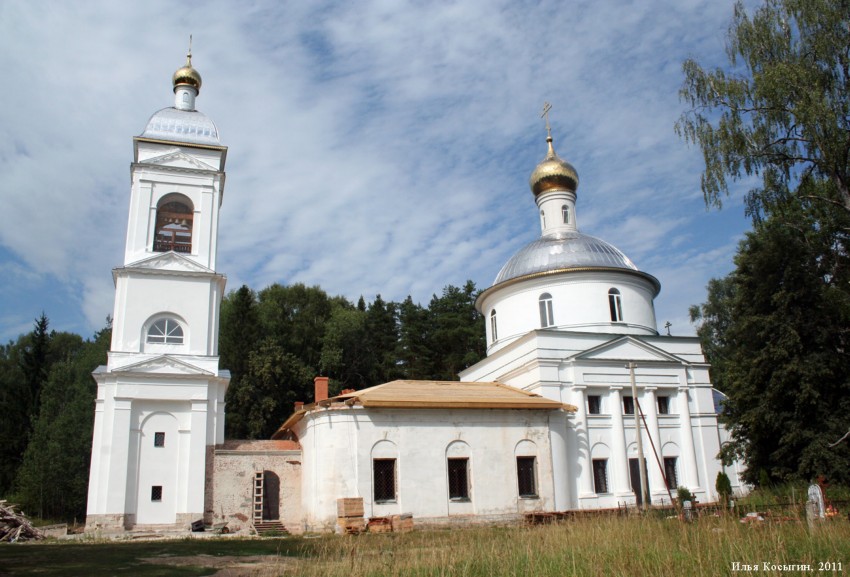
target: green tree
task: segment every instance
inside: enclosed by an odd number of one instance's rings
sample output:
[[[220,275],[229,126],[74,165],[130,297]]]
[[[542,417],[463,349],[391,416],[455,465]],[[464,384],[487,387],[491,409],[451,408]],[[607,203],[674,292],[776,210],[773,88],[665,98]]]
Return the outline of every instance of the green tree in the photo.
[[[35,422],[32,437],[25,450],[22,463],[16,474],[16,495],[27,512],[43,517],[61,519],[82,519],[85,514],[96,386],[91,376],[92,370],[105,362],[112,332],[107,328],[96,334],[93,340],[84,342],[79,336],[66,333],[54,334],[51,340],[51,354],[58,358],[51,366],[48,378],[42,389],[38,416]]]
[[[21,356],[27,336],[21,336],[17,341],[0,346],[0,415],[4,416],[0,420],[0,496],[7,496],[11,488],[29,438],[29,417],[27,400],[29,396],[25,377],[22,368]]]
[[[249,356],[247,373],[234,393],[228,407],[228,419],[233,418],[237,420],[235,428],[238,438],[261,439],[268,439],[292,412],[295,401],[309,402],[313,401],[313,379],[315,372],[294,355],[288,352],[272,339],[266,339]]]
[[[366,315],[366,334],[371,364],[369,379],[372,384],[381,384],[401,377],[397,355],[399,335],[398,304],[393,302],[385,302],[379,293],[369,306]]]
[[[782,198],[794,197],[800,200],[816,200],[850,213],[850,28],[850,7],[845,0],[767,0],[750,16],[741,2],[736,3],[726,48],[730,68],[706,70],[692,59],[684,62],[685,81],[679,96],[693,108],[681,116],[676,126],[677,132],[689,142],[699,144],[705,160],[702,187],[707,204],[720,206],[722,197],[728,193],[728,181],[758,175],[762,180],[748,195],[748,213],[757,220]]]
[[[320,362],[320,372],[332,378],[339,389],[348,388],[359,389],[380,383],[371,382],[372,361],[369,349],[369,337],[366,326],[366,312],[349,306],[336,306],[326,324]]]
[[[821,474],[834,481],[850,482],[850,473],[846,466],[850,451],[846,445],[831,449],[826,446],[847,431],[850,402],[850,275],[848,259],[848,214],[826,205],[806,202],[785,208],[784,220],[793,217],[797,225],[792,228],[776,217],[765,220],[742,242],[735,260],[736,270],[721,282],[725,289],[709,293],[710,302],[702,310],[718,310],[708,320],[732,319],[716,323],[717,330],[700,333],[713,366],[713,378],[722,384],[728,397],[723,417],[733,436],[727,452],[744,459],[748,481],[761,484],[763,470],[768,482],[809,479]]]
[[[484,321],[482,316],[474,307],[478,292],[470,279],[463,287],[446,286],[440,297],[433,296],[429,308],[429,314],[432,325],[429,341],[430,353],[438,360],[433,378],[440,380],[457,380],[459,372],[484,358],[486,346]]]

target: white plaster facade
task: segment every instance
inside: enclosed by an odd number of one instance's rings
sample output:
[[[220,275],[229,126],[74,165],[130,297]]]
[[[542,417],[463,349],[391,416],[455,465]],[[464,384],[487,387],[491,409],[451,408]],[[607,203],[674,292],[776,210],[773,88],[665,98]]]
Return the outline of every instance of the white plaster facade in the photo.
[[[333,530],[336,523],[337,498],[363,497],[365,517],[387,516],[410,513],[418,523],[457,523],[515,519],[525,512],[558,510],[559,494],[553,483],[551,445],[563,446],[563,439],[550,439],[550,421],[565,419],[563,412],[542,410],[488,410],[374,409],[352,407],[343,409],[311,412],[293,428],[303,449],[302,486],[302,529],[309,531]],[[385,501],[375,501],[374,459],[396,460],[396,497]],[[468,497],[452,499],[449,494],[448,461],[456,458],[467,459]],[[517,478],[517,456],[534,457],[536,484],[534,496],[520,496]]]
[[[184,527],[203,516],[207,448],[224,441],[224,400],[230,374],[218,368],[219,306],[227,279],[215,271],[219,207],[223,197],[226,147],[220,145],[214,125],[193,107],[200,86],[200,78],[189,63],[175,74],[175,106],[154,114],[142,136],[134,138],[128,225],[124,264],[112,272],[116,287],[111,346],[107,364],[92,373],[98,384],[87,511],[87,530],[116,530],[156,526]]]
[[[716,456],[728,435],[718,423],[709,370],[697,338],[658,335],[653,301],[661,286],[654,277],[639,270],[621,251],[603,241],[580,233],[576,224],[576,191],[579,179],[573,167],[556,156],[550,135],[548,154],[532,175],[531,186],[540,214],[541,238],[521,249],[502,269],[493,285],[481,293],[476,304],[487,321],[487,357],[460,374],[462,381],[497,381],[578,407],[577,413],[565,422],[566,453],[553,459],[563,458],[565,466],[554,468],[555,483],[568,493],[565,509],[609,508],[637,502],[635,487],[640,487],[634,415],[625,405],[632,397],[629,363],[633,364],[638,403],[647,423],[641,428],[651,502],[668,504],[678,485],[688,487],[700,501],[715,501],[715,477],[723,468]],[[746,491],[740,480],[738,463],[725,469],[736,491]],[[671,490],[668,494],[665,477],[670,477]]]

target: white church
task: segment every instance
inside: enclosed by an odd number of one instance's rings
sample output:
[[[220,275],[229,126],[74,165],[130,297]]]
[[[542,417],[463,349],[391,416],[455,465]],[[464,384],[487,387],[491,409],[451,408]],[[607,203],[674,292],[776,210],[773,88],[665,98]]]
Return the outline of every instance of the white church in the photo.
[[[194,107],[202,81],[189,56],[173,76],[174,104],[153,114],[141,136],[135,137],[124,265],[112,270],[116,289],[112,341],[107,364],[93,372],[97,388],[87,515],[87,531],[184,530],[197,520],[246,532],[267,524],[295,532],[336,530],[341,498],[361,501],[364,518],[410,514],[417,524],[453,524],[516,520],[526,513],[614,508],[642,503],[669,504],[678,486],[685,486],[702,502],[715,501],[714,480],[723,469],[737,491],[744,491],[737,463],[724,468],[716,457],[727,435],[719,424],[709,369],[697,338],[659,335],[653,302],[660,290],[659,280],[637,268],[620,250],[599,239],[579,232],[577,221],[578,176],[574,167],[557,156],[550,132],[546,157],[532,172],[530,186],[540,219],[541,237],[517,251],[475,303],[487,320],[487,358],[460,373],[460,382],[396,381],[328,398],[328,379],[317,376],[315,402],[298,405],[270,441],[224,441],[225,397],[230,374],[218,366],[219,309],[227,278],[216,269],[218,218],[224,195],[226,154],[214,122]]]

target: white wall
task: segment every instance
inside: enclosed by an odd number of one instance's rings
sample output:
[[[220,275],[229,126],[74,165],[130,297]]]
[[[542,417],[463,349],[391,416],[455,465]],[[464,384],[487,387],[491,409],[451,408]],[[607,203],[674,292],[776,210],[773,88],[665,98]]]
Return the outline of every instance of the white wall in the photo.
[[[302,508],[306,530],[331,529],[336,521],[336,499],[344,497],[363,497],[366,517],[412,513],[415,519],[448,521],[468,518],[473,515],[480,519],[514,517],[525,511],[550,511],[556,508],[548,422],[551,411],[525,410],[475,410],[369,409],[344,407],[309,413],[295,428],[304,452],[302,472]],[[468,447],[470,502],[451,502],[448,495],[447,452],[460,441]],[[393,503],[374,503],[372,482],[372,459],[373,455],[396,458],[397,501]],[[528,441],[536,448],[537,498],[518,498],[516,462],[517,451],[527,454]]]
[[[488,353],[489,355],[531,331],[541,328],[539,309],[539,298],[544,292],[552,295],[554,322],[552,329],[623,334],[656,335],[657,331],[653,300],[655,292],[654,284],[642,277],[625,272],[612,272],[590,271],[562,273],[531,279],[511,284],[510,282],[486,295],[480,304],[480,309],[486,318]],[[612,287],[620,291],[623,315],[623,322],[611,322],[608,293]],[[490,322],[490,314],[496,308],[498,340],[494,342]]]

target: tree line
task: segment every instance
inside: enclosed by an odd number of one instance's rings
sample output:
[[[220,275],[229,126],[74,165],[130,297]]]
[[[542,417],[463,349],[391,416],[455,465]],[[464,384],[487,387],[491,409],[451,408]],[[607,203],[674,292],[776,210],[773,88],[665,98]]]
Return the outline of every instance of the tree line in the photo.
[[[313,398],[313,378],[319,375],[329,376],[332,394],[344,389],[359,389],[398,379],[457,380],[457,374],[485,356],[486,346],[483,316],[473,306],[478,293],[473,282],[469,280],[463,287],[447,286],[424,307],[407,297],[403,302],[386,302],[379,295],[368,303],[361,297],[355,305],[343,297],[330,297],[320,288],[298,284],[287,286],[274,284],[258,292],[244,286],[229,294],[222,302],[220,342],[221,366],[231,371],[231,382],[227,397],[226,435],[231,438],[269,438],[291,412],[295,401],[311,402]]]
[[[424,307],[409,297],[401,302],[386,302],[378,295],[369,304],[361,297],[356,304],[340,296],[330,296],[318,286],[274,284],[257,292],[244,285],[228,294],[222,301],[220,331],[220,367],[231,370],[232,380],[227,396],[226,437],[231,438],[268,438],[291,412],[295,401],[313,401],[313,377],[323,375],[331,377],[331,391],[371,386],[398,378],[456,380],[458,372],[482,358],[485,353],[484,321],[474,307],[477,290],[471,280],[462,287],[447,286]],[[87,340],[73,333],[50,331],[48,317],[43,313],[34,323],[33,330],[0,348],[0,498],[12,499],[28,513],[39,517],[83,521],[85,514],[96,392],[92,371],[106,362],[111,340],[110,324]]]
[[[850,447],[847,442],[835,444],[850,428],[850,26],[850,4],[845,0],[767,0],[751,12],[736,2],[727,40],[728,67],[706,70],[692,59],[685,62],[682,98],[690,107],[677,124],[680,135],[701,148],[706,165],[701,182],[707,205],[719,207],[731,181],[754,183],[744,200],[754,228],[739,245],[732,274],[710,281],[707,302],[691,308],[691,319],[700,323],[698,332],[712,369],[712,382],[728,396],[723,416],[734,438],[723,454],[745,460],[747,481],[760,485],[796,480],[810,481],[822,475],[832,482],[850,483]]]

